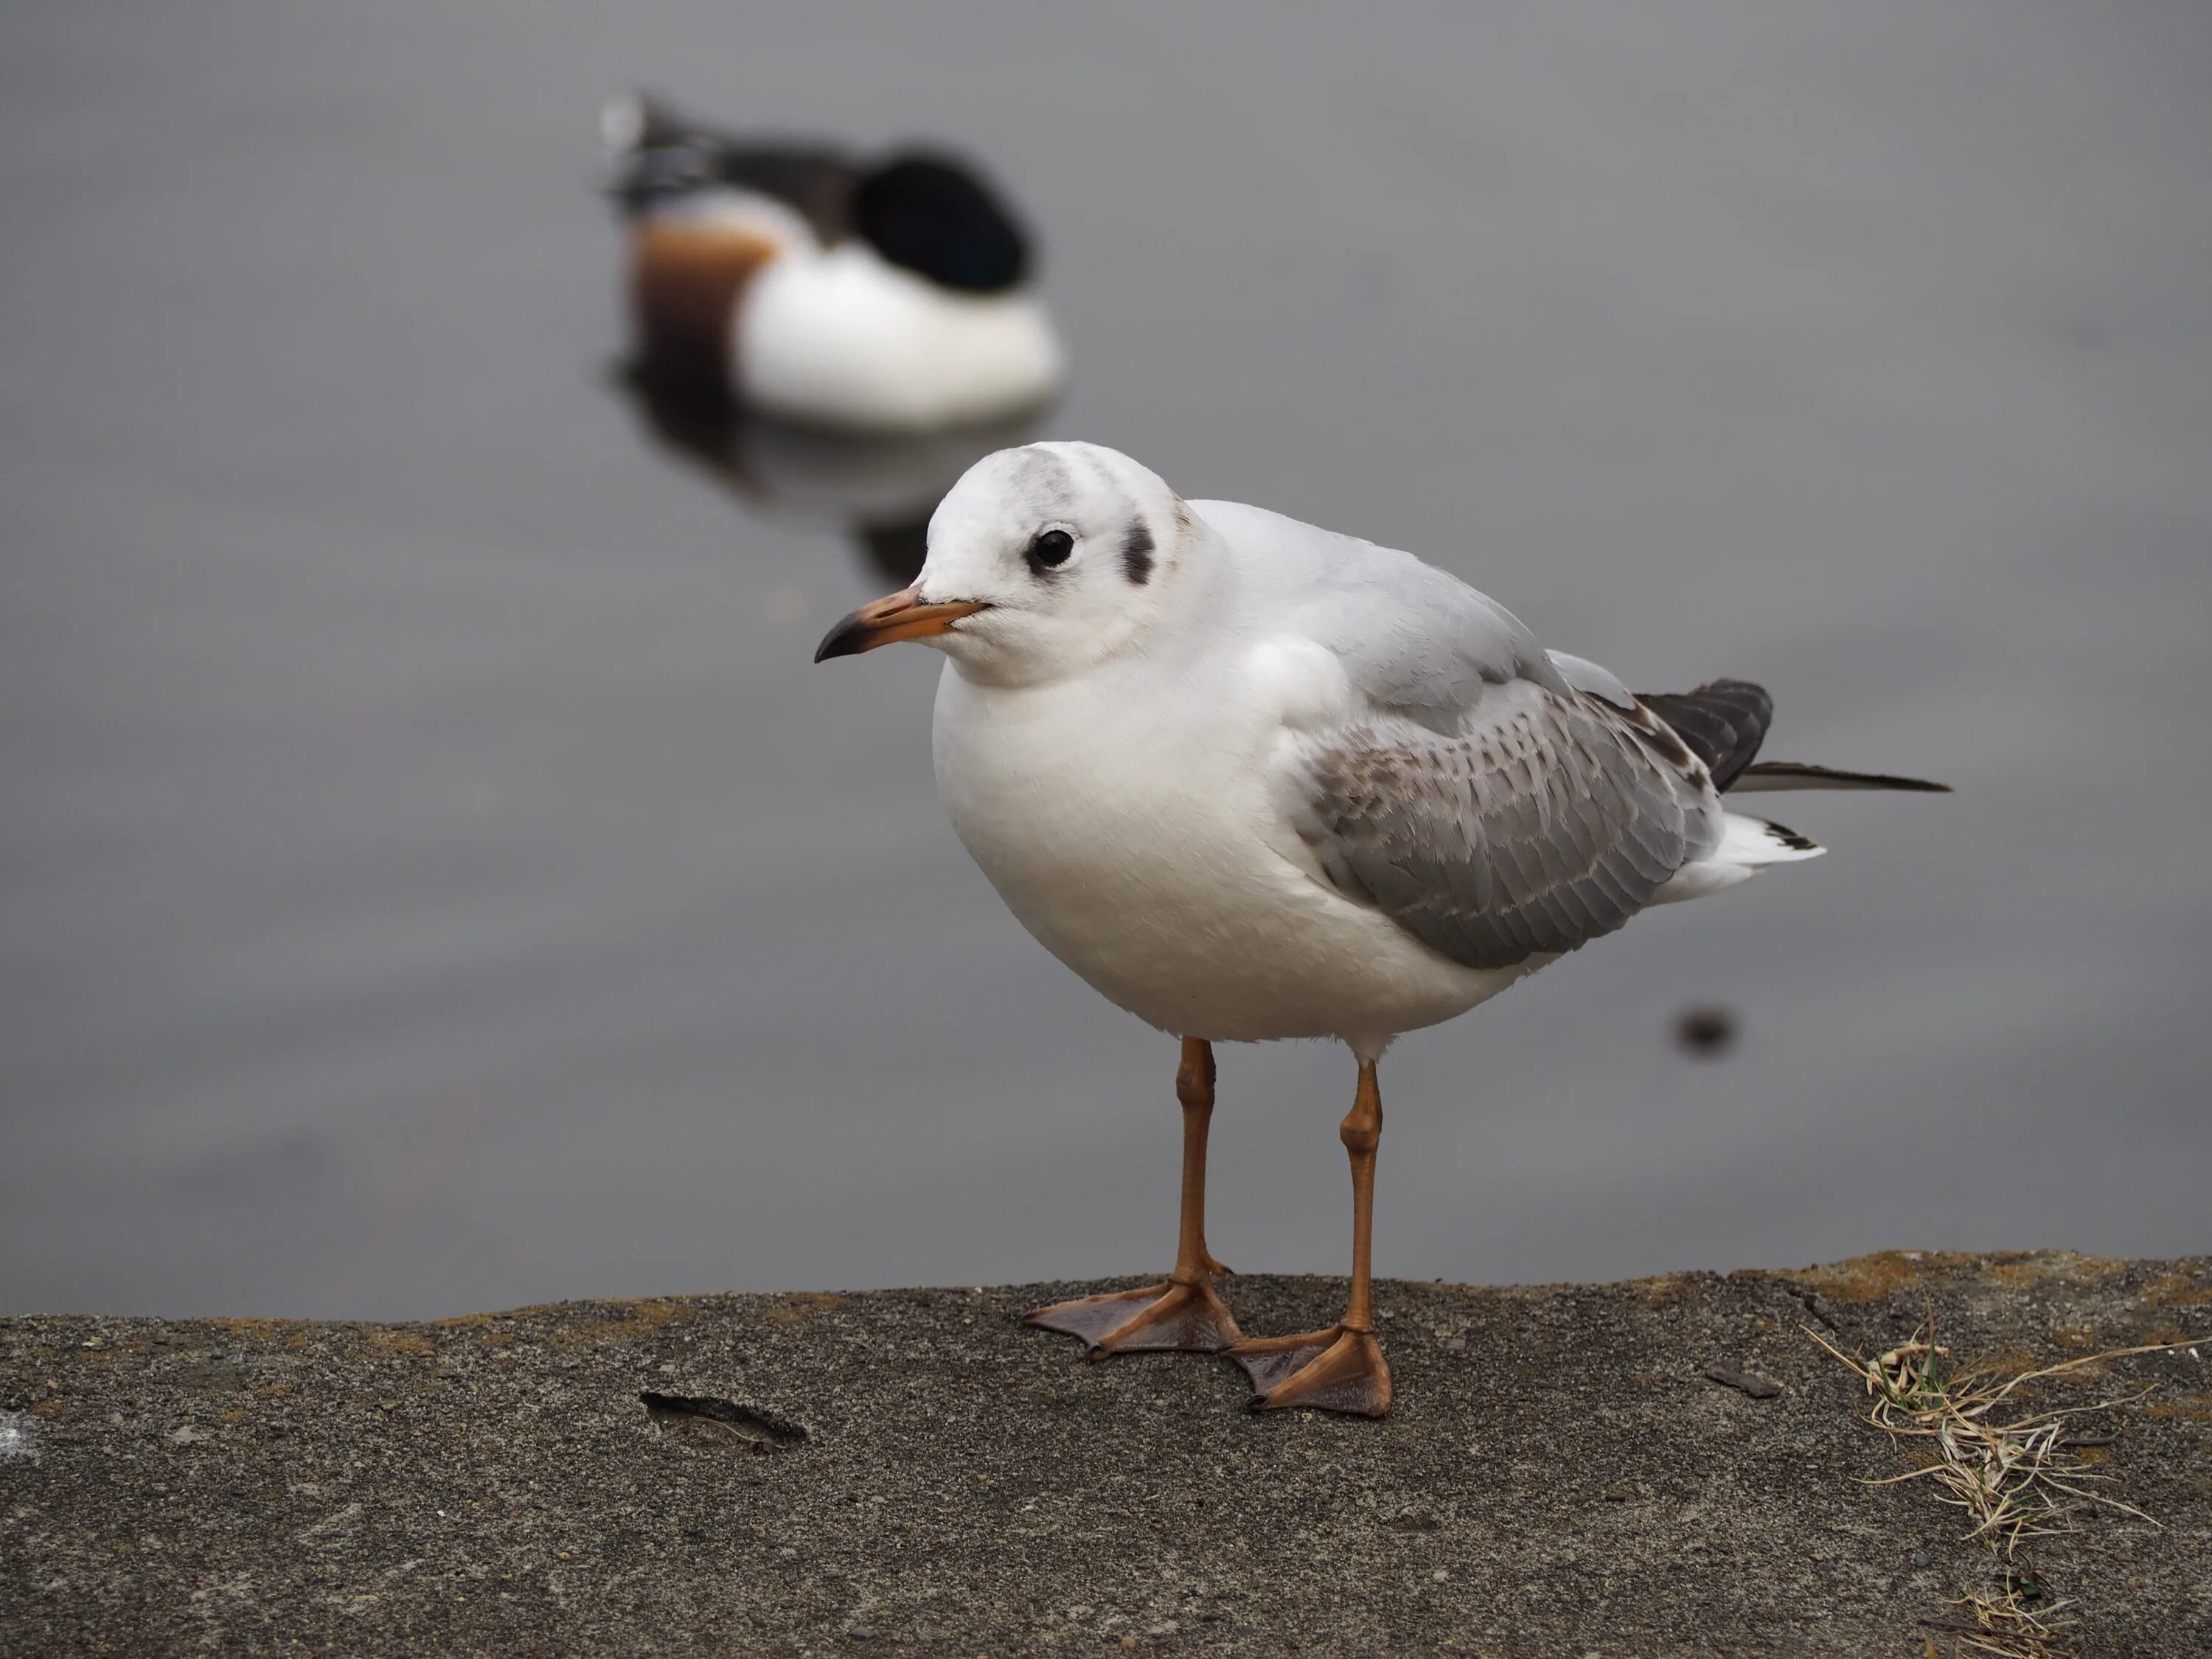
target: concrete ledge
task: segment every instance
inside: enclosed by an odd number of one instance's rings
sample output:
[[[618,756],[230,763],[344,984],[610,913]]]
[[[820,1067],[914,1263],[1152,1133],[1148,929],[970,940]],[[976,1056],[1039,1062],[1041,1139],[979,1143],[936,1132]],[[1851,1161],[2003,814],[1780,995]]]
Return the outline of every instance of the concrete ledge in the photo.
[[[1799,1328],[1825,1326],[1845,1349],[1893,1346],[1930,1311],[1956,1353],[2041,1360],[2212,1332],[2212,1257],[2161,1262],[1893,1253],[1792,1273],[1685,1274],[1608,1285],[1492,1288],[1394,1283],[1377,1288],[1401,1405],[1384,1423],[1244,1413],[1242,1375],[1226,1361],[1171,1355],[1083,1363],[1067,1341],[1019,1327],[1024,1309],[1088,1286],[687,1297],[562,1305],[416,1326],[18,1316],[0,1326],[0,1646],[9,1653],[688,1654],[1079,1653],[1914,1656],[1953,1650],[1945,1598],[1990,1584],[1990,1560],[1923,1483],[1863,1485],[1912,1467],[1905,1451],[1864,1424],[1861,1387]],[[2100,1383],[2158,1386],[2092,1457],[2162,1528],[2106,1517],[2033,1547],[2042,1580],[2077,1603],[2086,1655],[2212,1654],[2212,1347],[2113,1362]],[[1325,1325],[1338,1311],[1340,1281],[1240,1277],[1224,1288],[1249,1331]],[[1779,1383],[1767,1398],[1708,1379],[1710,1368]]]

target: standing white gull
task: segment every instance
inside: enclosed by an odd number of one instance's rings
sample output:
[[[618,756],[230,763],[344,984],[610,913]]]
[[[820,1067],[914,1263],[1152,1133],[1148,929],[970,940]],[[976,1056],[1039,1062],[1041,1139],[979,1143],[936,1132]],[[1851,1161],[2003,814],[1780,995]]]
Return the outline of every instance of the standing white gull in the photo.
[[[1381,1416],[1392,1390],[1373,1322],[1369,1277],[1372,1178],[1382,1117],[1376,1066],[1395,1035],[1452,1018],[1653,904],[1707,895],[1821,849],[1789,830],[1726,810],[1723,789],[1831,787],[1940,790],[1917,781],[1753,761],[1772,710],[1759,687],[1723,681],[1681,696],[1636,697],[1602,667],[1546,650],[1503,606],[1415,557],[1232,502],[1187,502],[1127,456],[1090,444],[1051,443],[1000,452],[976,463],[937,507],[919,580],[843,619],[823,641],[816,660],[922,638],[950,658],[935,700],[934,754],[939,790],[961,840],[1024,927],[1105,997],[1183,1043],[1176,1089],[1186,1115],[1181,1232],[1175,1270],[1164,1285],[1040,1309],[1032,1322],[1084,1338],[1095,1355],[1152,1347],[1228,1352],[1247,1368],[1264,1407],[1302,1406]],[[1339,1038],[1358,1059],[1356,1101],[1340,1127],[1354,1177],[1353,1265],[1345,1316],[1329,1330],[1246,1340],[1214,1290],[1202,1214],[1215,1042]]]

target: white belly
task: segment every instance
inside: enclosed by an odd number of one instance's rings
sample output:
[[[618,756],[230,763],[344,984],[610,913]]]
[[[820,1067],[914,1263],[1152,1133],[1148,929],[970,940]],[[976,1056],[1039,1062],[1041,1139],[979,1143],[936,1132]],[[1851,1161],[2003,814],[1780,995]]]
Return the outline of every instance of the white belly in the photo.
[[[1054,955],[1115,1004],[1169,1033],[1225,1042],[1334,1036],[1375,1054],[1397,1033],[1446,1020],[1494,994],[1541,963],[1490,973],[1466,969],[1432,951],[1378,913],[1351,902],[1316,878],[1267,796],[1261,759],[1276,733],[1272,720],[1239,731],[1228,720],[1164,728],[1095,682],[1009,691],[970,684],[949,664],[937,696],[933,749],[939,791],[957,835],[1016,916]]]

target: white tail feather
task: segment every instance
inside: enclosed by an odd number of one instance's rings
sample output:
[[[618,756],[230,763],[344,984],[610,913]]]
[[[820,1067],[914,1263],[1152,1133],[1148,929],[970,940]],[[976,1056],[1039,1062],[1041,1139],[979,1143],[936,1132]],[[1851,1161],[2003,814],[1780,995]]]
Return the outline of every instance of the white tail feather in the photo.
[[[1826,849],[1785,827],[1749,816],[1731,812],[1725,814],[1721,841],[1708,856],[1684,866],[1653,895],[1652,903],[1674,902],[1707,896],[1744,882],[1769,865],[1802,860],[1820,855]]]

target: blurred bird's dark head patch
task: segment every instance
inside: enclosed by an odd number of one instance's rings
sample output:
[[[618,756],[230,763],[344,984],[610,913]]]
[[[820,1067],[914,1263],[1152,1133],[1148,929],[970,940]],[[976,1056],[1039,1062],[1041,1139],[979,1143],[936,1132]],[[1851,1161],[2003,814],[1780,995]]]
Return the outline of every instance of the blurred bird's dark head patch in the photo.
[[[1018,286],[1029,274],[1030,255],[1026,237],[1008,210],[970,168],[948,157],[915,153],[895,159],[862,179],[852,201],[854,227],[884,258],[951,289],[977,294],[1001,293]]]

